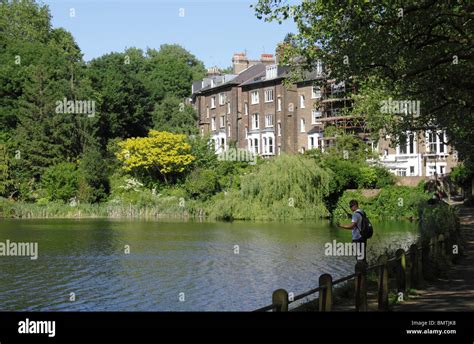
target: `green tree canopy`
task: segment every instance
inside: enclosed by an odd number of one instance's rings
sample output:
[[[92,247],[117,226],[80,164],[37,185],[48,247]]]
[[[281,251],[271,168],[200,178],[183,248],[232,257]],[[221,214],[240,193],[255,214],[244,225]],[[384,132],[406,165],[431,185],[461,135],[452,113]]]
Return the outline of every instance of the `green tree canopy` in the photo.
[[[172,96],[166,96],[161,103],[157,104],[153,113],[153,125],[156,130],[174,132],[172,133],[193,134],[197,134],[197,114],[191,105],[185,104],[183,100]]]
[[[161,46],[159,50],[150,49],[146,52],[149,57],[147,69],[147,80],[148,86],[155,101],[160,101],[168,95],[173,95],[179,98],[189,97],[191,92],[191,86],[193,81],[202,79],[205,75],[205,69],[203,63],[194,56],[179,45],[170,45],[166,44]]]
[[[474,27],[472,3],[466,0],[447,1],[417,0],[402,1],[382,0],[374,2],[355,0],[349,3],[342,1],[306,1],[293,5],[281,0],[260,0],[255,8],[257,16],[268,21],[281,21],[292,18],[296,23],[299,32],[292,37],[293,48],[284,49],[283,60],[297,68],[312,68],[317,60],[323,61],[332,77],[343,81],[354,75],[361,80],[372,77],[382,80],[388,91],[399,99],[418,100],[422,103],[420,116],[410,114],[398,117],[397,130],[438,128],[447,130],[450,141],[459,152],[462,158],[474,159],[474,127],[472,123],[474,81],[469,77],[474,71]]]

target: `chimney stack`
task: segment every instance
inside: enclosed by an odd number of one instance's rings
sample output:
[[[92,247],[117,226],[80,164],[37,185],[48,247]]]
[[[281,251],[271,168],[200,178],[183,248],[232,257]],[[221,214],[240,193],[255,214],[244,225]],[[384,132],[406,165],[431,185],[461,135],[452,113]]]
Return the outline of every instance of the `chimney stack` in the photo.
[[[260,62],[267,65],[274,64],[275,64],[275,59],[273,54],[261,54],[261,58]]]
[[[238,74],[244,70],[249,67],[249,61],[246,55],[246,53],[235,53],[232,60],[233,66],[234,74]]]
[[[212,68],[208,68],[207,72],[207,76],[210,77],[217,76],[221,74],[219,68],[217,67],[210,67]]]

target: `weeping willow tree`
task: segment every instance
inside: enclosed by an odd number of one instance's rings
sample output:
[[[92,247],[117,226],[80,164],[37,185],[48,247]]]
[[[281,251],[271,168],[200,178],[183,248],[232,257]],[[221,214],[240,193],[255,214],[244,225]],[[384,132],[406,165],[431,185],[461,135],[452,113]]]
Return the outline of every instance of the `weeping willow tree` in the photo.
[[[331,178],[330,172],[318,166],[315,160],[303,156],[289,155],[282,155],[258,166],[252,173],[242,176],[240,190],[231,192],[220,196],[213,205],[209,212],[211,217],[222,219],[258,219],[271,220],[319,218],[330,215],[322,199],[327,195],[329,182]]]

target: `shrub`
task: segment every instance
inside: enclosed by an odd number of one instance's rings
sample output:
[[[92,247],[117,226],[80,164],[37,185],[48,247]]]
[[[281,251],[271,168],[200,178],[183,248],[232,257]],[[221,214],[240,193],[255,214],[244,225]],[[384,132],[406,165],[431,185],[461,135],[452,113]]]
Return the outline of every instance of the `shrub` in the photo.
[[[78,199],[84,202],[93,203],[105,201],[110,191],[110,187],[108,177],[108,164],[104,162],[105,156],[100,151],[97,146],[88,146],[86,149],[79,164],[79,168],[81,176],[78,189]]]
[[[343,195],[339,200],[336,209],[333,214],[335,218],[345,218],[344,208],[348,211],[348,204],[351,199],[357,199],[361,208],[366,212],[369,217],[376,218],[417,218],[419,215],[419,207],[427,201],[432,196],[421,189],[417,187],[399,186],[390,186],[381,190],[377,196],[371,197],[364,197],[361,190],[355,190],[345,191]]]
[[[77,191],[79,179],[79,173],[76,164],[67,162],[64,162],[47,168],[41,178],[41,185],[45,192],[49,200],[60,200],[66,202],[75,196]]]
[[[219,190],[218,176],[216,172],[210,169],[195,169],[187,178],[184,187],[187,193],[193,198],[202,199],[206,199],[218,192]]]
[[[378,188],[382,188],[396,184],[395,183],[395,176],[386,169],[386,168],[378,166],[373,166],[375,167],[371,167],[375,170],[376,178],[376,182],[375,187]]]
[[[454,208],[443,202],[437,202],[433,204],[429,204],[426,202],[420,206],[419,211],[420,222],[419,223],[421,235],[422,239],[427,242],[434,236],[441,234],[448,235],[456,239],[458,235],[459,223],[457,212]]]
[[[356,178],[357,186],[360,188],[375,188],[377,185],[377,172],[375,168],[367,166],[363,166],[359,168],[359,173],[357,177]]]

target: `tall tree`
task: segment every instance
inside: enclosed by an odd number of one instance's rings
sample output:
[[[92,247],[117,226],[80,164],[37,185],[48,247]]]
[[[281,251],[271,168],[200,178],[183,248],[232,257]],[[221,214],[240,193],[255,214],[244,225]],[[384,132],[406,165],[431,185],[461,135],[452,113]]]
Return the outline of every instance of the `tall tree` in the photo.
[[[101,95],[98,106],[98,130],[97,134],[102,140],[101,144],[106,145],[108,139],[117,137],[126,138],[136,136],[145,136],[151,124],[151,113],[153,109],[153,102],[147,89],[142,79],[145,59],[141,51],[134,49],[130,49],[122,53],[111,53],[93,60],[88,67],[88,73],[95,91]]]
[[[197,116],[196,112],[191,105],[185,104],[184,100],[171,96],[166,96],[160,104],[157,105],[153,113],[153,121],[154,129],[176,133],[187,134],[197,134]]]
[[[293,6],[282,0],[260,0],[255,8],[257,16],[268,21],[292,19],[296,22],[299,32],[292,37],[293,48],[285,49],[283,59],[295,67],[312,68],[317,60],[322,60],[330,71],[331,77],[342,80],[355,76],[362,80],[373,78],[380,80],[397,99],[419,100],[421,104],[421,114],[407,114],[397,118],[397,130],[412,128],[424,129],[433,128],[445,129],[449,137],[449,143],[453,144],[462,158],[474,160],[473,92],[474,82],[469,76],[474,73],[474,23],[472,2],[465,0],[450,0],[446,1],[424,0],[395,1],[391,0],[369,1],[355,0],[348,3],[344,1],[305,1]]]
[[[160,47],[159,51],[150,48],[147,52],[149,59],[147,70],[148,75],[147,80],[149,88],[155,101],[159,102],[169,95],[173,95],[179,98],[190,97],[192,81],[202,79],[205,75],[205,69],[203,63],[186,50],[178,45],[169,45],[165,44]]]

